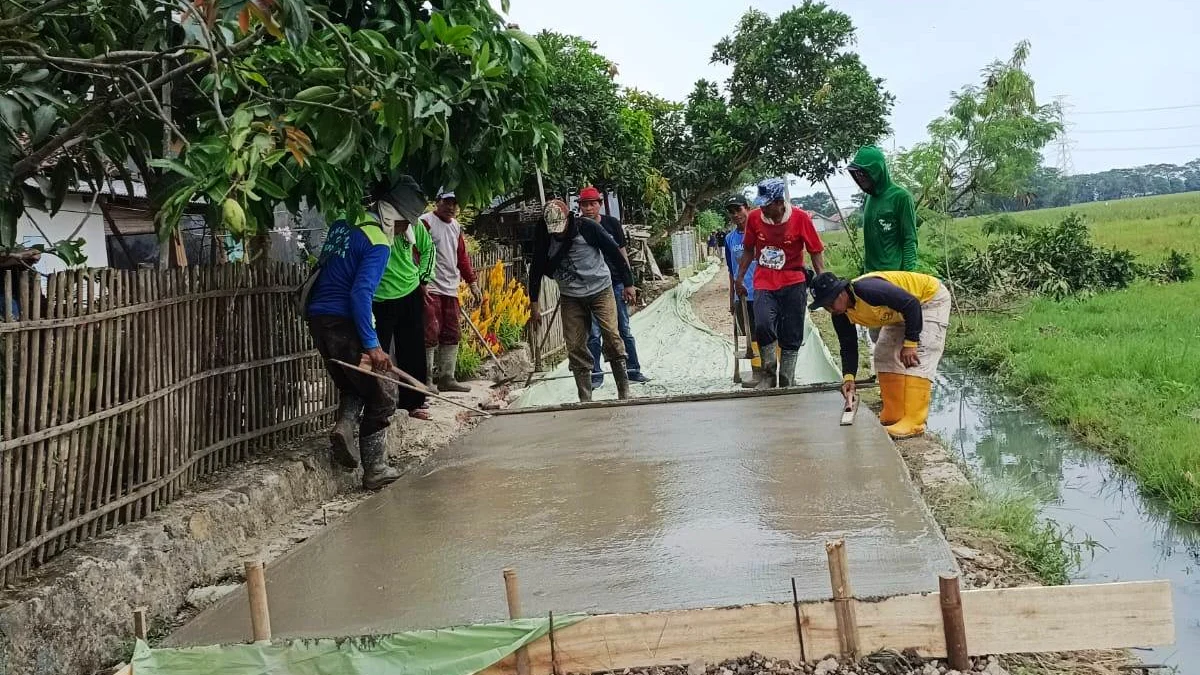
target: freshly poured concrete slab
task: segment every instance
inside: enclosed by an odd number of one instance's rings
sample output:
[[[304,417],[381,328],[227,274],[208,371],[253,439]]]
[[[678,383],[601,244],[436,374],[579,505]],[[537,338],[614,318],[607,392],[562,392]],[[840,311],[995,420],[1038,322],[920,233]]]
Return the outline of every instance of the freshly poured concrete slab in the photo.
[[[831,538],[846,537],[854,592],[861,597],[936,590],[938,574],[955,569],[947,544],[917,494],[892,443],[869,411],[861,409],[853,427],[839,427],[841,394],[825,393],[503,416],[491,419],[423,467],[359,506],[346,519],[267,567],[271,624],[276,637],[340,636],[436,627],[507,618],[501,569],[513,566],[519,575],[524,613],[631,612],[791,600],[791,577],[795,577],[802,600],[830,597],[824,543]],[[230,595],[177,632],[171,644],[207,644],[248,640],[250,632],[245,591]]]

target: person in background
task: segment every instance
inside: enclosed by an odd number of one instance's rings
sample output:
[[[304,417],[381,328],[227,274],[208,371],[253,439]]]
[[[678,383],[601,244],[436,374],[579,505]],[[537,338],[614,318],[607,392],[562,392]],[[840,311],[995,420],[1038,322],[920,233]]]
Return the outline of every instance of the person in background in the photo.
[[[636,290],[631,270],[612,237],[596,221],[574,214],[560,199],[546,203],[542,225],[536,229],[529,287],[531,327],[536,327],[540,319],[539,297],[542,278],[551,277],[558,282],[563,333],[567,348],[570,369],[576,382],[579,401],[590,401],[592,394],[591,378],[592,360],[586,340],[593,320],[599,324],[603,339],[603,350],[611,366],[620,400],[630,397],[624,343],[620,336],[611,270],[616,270],[623,287],[624,300],[628,303],[636,301]]]
[[[743,242],[744,248],[735,280],[738,295],[745,297],[749,290],[742,281],[749,272],[751,263],[758,263],[753,278],[755,293],[754,314],[756,339],[761,353],[762,375],[757,388],[764,389],[792,386],[799,349],[803,344],[807,298],[806,285],[808,275],[804,261],[806,250],[818,275],[824,271],[823,244],[808,214],[787,202],[785,182],[775,177],[759,183],[757,203],[760,207],[748,215]],[[778,341],[780,350],[777,360],[774,344]]]
[[[425,306],[433,277],[436,257],[434,243],[427,227],[414,227],[404,214],[380,220],[391,243],[391,250],[386,269],[374,296],[373,311],[378,335],[382,348],[390,354],[397,367],[420,381],[427,381],[429,376],[425,344]],[[402,409],[415,418],[429,420],[425,395],[402,389],[398,392],[397,409]],[[424,209],[424,204],[410,208],[418,213]]]
[[[850,175],[866,196],[863,209],[864,273],[886,271],[916,271],[918,264],[917,220],[913,197],[906,189],[892,182],[883,152],[875,146],[863,146],[847,169]],[[902,375],[898,373],[877,373],[880,392],[887,411],[903,410],[905,389]],[[859,328],[869,338],[872,351],[880,335],[879,329]],[[899,419],[883,416],[889,425]]]
[[[421,216],[420,220],[429,231],[436,249],[434,274],[425,303],[425,346],[430,385],[444,392],[469,392],[470,388],[457,382],[455,375],[459,345],[461,340],[460,320],[459,285],[465,281],[470,287],[472,298],[476,304],[482,300],[482,294],[470,261],[462,228],[457,219],[458,203],[454,192],[444,191],[439,194],[434,211]]]
[[[707,241],[707,253],[709,257],[716,255],[718,248],[718,235],[715,231],[709,234]]]
[[[855,376],[858,370],[858,338],[854,325],[881,329],[874,356],[876,371],[880,374],[896,374],[901,377],[904,390],[901,410],[894,409],[895,401],[884,400],[884,412],[879,416],[891,437],[899,439],[922,435],[926,428],[933,381],[944,349],[952,302],[950,291],[935,277],[919,273],[892,271],[870,273],[852,280],[842,279],[831,273],[818,275],[811,285],[813,298],[811,309],[827,309],[833,316],[833,322],[839,341],[844,381],[842,391],[849,406],[856,393]]]
[[[337,420],[330,436],[332,456],[337,463],[348,468],[363,466],[362,483],[365,489],[376,490],[400,477],[400,472],[387,464],[385,442],[390,420],[396,409],[397,386],[330,362],[335,359],[387,374],[393,367],[391,359],[383,349],[375,329],[372,302],[391,255],[391,247],[382,225],[393,229],[399,220],[414,221],[424,208],[425,199],[415,181],[409,176],[400,176],[373,190],[370,212],[353,224],[342,218],[331,225],[320,253],[316,270],[301,290],[301,300],[314,342],[339,393]],[[358,458],[353,451],[354,429],[358,426]]]
[[[625,347],[627,375],[631,382],[644,383],[650,381],[641,371],[641,366],[636,347],[636,341],[631,331],[629,310],[624,298],[624,285],[619,268],[610,267],[613,289],[617,312],[619,333]],[[580,191],[578,201],[581,214],[586,218],[596,221],[612,238],[619,248],[622,259],[629,266],[626,237],[620,220],[611,216],[601,214],[602,195],[595,187],[589,186]],[[598,321],[593,319],[588,340],[588,347],[593,359],[591,382],[593,391],[602,386],[604,379],[601,358],[601,330]]]
[[[726,210],[730,220],[734,227],[725,237],[725,258],[730,284],[729,288],[730,310],[741,333],[748,336],[751,327],[746,325],[745,316],[740,309],[737,293],[737,274],[739,267],[739,261],[744,252],[744,233],[750,210],[748,201],[744,195],[735,195],[726,202]],[[756,263],[752,262],[741,281],[746,289],[745,299],[748,314],[753,317],[754,295],[753,278],[757,267]],[[748,339],[744,358],[754,358]]]

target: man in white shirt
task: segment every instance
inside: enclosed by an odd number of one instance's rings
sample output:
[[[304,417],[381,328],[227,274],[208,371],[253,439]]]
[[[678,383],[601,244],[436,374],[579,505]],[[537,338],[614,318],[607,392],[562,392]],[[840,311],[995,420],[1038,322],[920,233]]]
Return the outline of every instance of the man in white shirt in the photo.
[[[469,284],[474,302],[481,302],[482,294],[469,258],[462,228],[457,219],[458,203],[454,192],[444,191],[439,194],[434,211],[421,216],[421,221],[430,232],[436,249],[434,276],[428,287],[425,318],[425,342],[429,379],[434,380],[435,365],[438,375],[433,383],[442,392],[466,392],[471,390],[455,380],[458,348],[461,340],[458,288],[462,280]]]

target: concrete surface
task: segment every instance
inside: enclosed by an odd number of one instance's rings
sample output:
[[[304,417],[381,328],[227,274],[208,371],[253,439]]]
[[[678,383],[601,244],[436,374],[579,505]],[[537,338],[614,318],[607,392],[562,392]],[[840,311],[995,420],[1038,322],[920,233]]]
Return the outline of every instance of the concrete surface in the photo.
[[[790,577],[795,576],[803,600],[830,596],[823,542],[844,535],[847,539],[853,585],[858,597],[936,590],[938,574],[956,568],[949,548],[916,492],[899,455],[871,412],[862,408],[853,427],[839,427],[841,394],[830,393],[515,415],[490,419],[414,473],[367,501],[337,525],[315,537],[267,568],[272,626],[276,637],[338,636],[451,625],[506,617],[501,568],[517,568],[525,613],[635,611],[791,600]],[[245,640],[250,635],[245,591],[230,595],[171,637],[170,644],[204,644]]]

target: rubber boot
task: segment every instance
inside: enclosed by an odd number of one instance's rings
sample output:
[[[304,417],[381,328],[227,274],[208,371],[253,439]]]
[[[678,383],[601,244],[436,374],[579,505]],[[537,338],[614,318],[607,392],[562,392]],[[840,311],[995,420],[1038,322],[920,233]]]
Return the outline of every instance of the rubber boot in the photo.
[[[905,377],[902,373],[880,372],[877,376],[878,383],[883,405],[879,418],[881,425],[888,426],[895,424],[903,418],[904,414],[905,392]]]
[[[630,396],[630,381],[628,372],[626,368],[627,360],[621,359],[612,362],[613,375],[617,390],[619,400],[627,400]]]
[[[904,376],[904,416],[900,421],[885,428],[889,435],[894,439],[912,438],[921,435],[925,432],[930,403],[932,382],[924,378],[912,376]]]
[[[779,387],[790,387],[794,385],[794,375],[798,357],[798,351],[781,351],[779,366]]]
[[[331,447],[331,452],[334,462],[343,467],[353,469],[359,467],[359,459],[354,452],[355,444],[355,431],[358,427],[360,414],[363,408],[363,400],[353,394],[341,393],[335,424],[329,436]]]
[[[439,376],[437,382],[439,392],[455,392],[462,393],[469,392],[471,388],[460,383],[455,379],[455,375],[459,345],[441,345],[438,349],[438,360]]]
[[[385,444],[387,432],[386,427],[370,435],[360,437],[359,446],[362,462],[364,467],[362,484],[365,489],[375,491],[397,480],[402,475],[399,470],[387,464],[385,454]]]
[[[577,386],[577,393],[580,402],[588,402],[592,401],[592,376],[590,371],[573,371],[573,375]]]
[[[435,380],[435,370],[437,351],[437,347],[426,348],[426,355],[427,375],[426,386],[434,393],[438,393],[438,389]]]
[[[762,368],[756,389],[761,390],[772,389],[776,387],[777,355],[774,344],[762,349],[761,358]]]
[[[755,389],[761,379],[761,373],[759,369],[752,367],[750,378],[743,379],[741,386],[746,389]]]

